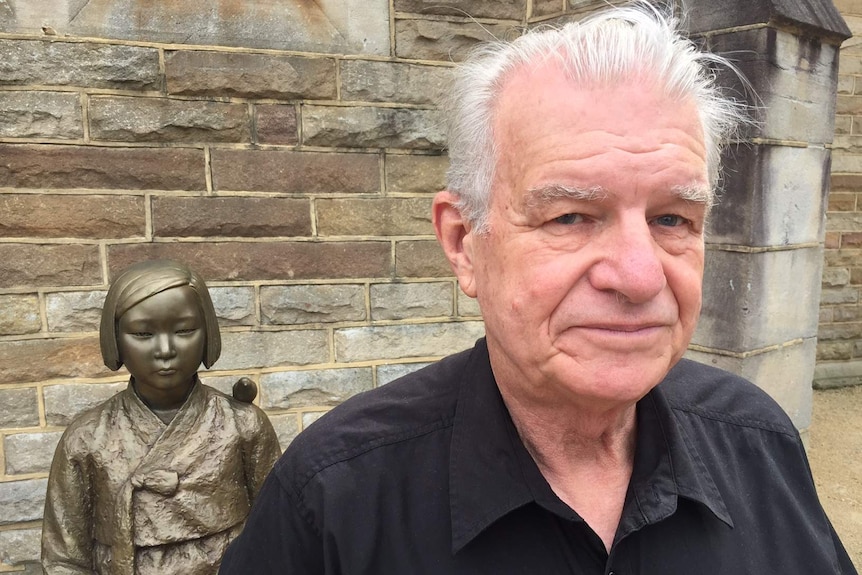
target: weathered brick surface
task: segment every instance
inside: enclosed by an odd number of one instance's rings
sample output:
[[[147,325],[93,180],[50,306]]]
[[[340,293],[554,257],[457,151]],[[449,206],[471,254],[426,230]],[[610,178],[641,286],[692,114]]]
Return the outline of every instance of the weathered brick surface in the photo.
[[[326,411],[311,411],[302,413],[302,426],[303,430],[305,429],[326,413]]]
[[[345,107],[308,105],[303,107],[302,120],[303,143],[307,145],[339,147],[391,147],[428,150],[441,150],[445,144],[442,116],[435,110],[386,108],[380,107]]]
[[[17,85],[82,86],[92,88],[102,88],[148,90],[159,89],[159,66],[158,51],[153,48],[115,45],[32,40],[0,40],[0,84]]]
[[[434,235],[434,230],[431,221],[431,200],[422,198],[386,198],[384,199],[321,199],[316,201],[317,223],[318,234],[322,236],[390,236],[413,235]]]
[[[96,239],[145,237],[145,221],[144,200],[141,196],[101,195],[82,196],[37,194],[1,194],[0,199],[0,237],[14,238],[29,237],[52,238],[77,238]]]
[[[565,9],[565,0],[562,1],[558,0],[533,0],[531,17],[538,17],[547,16],[560,13]]]
[[[157,237],[255,237],[308,236],[312,234],[310,204],[306,199],[243,197],[155,197],[153,201],[153,234]]]
[[[102,403],[127,387],[128,381],[109,383],[75,384],[66,384],[45,386],[43,391],[46,421],[49,426],[67,426],[80,414]]]
[[[65,245],[10,244],[0,244],[0,288],[23,286],[36,287],[61,286],[74,286],[98,284],[102,282],[98,246],[69,244]]]
[[[372,284],[370,290],[371,312],[372,320],[401,320],[421,317],[425,318],[453,316],[453,294],[451,282],[434,282],[432,283],[416,283]]]
[[[384,385],[393,381],[403,376],[418,370],[431,364],[422,362],[420,363],[409,363],[387,364],[381,365],[377,367],[377,382],[378,386]]]
[[[78,139],[83,137],[82,115],[79,95],[71,93],[13,91],[11,92],[0,92],[0,137],[63,139]]]
[[[178,100],[159,98],[109,97],[91,97],[89,103],[90,137],[94,140],[102,140],[128,142],[250,142],[250,119],[247,105],[206,101]]]
[[[36,473],[45,473],[49,471],[54,452],[63,432],[55,432],[27,433],[12,434],[5,436],[4,441],[5,460],[6,464],[5,471],[9,475]]]
[[[460,22],[396,19],[395,24],[396,55],[405,58],[442,61],[446,62],[463,60],[467,52],[478,43],[508,36],[514,25],[494,24],[482,24],[471,22]]]
[[[386,190],[388,194],[399,193],[424,193],[433,194],[445,188],[445,175],[449,164],[447,156],[401,155],[387,154],[385,162],[385,178]]]
[[[220,326],[254,325],[256,321],[254,291],[253,287],[211,287],[208,288],[219,322]]]
[[[168,94],[177,94],[211,96],[234,96],[251,98],[304,99],[334,99],[336,94],[335,73],[335,61],[330,58],[313,58],[267,54],[227,53],[204,51],[168,51],[165,56],[165,70]]]
[[[213,368],[223,370],[257,368],[291,365],[306,365],[326,362],[329,358],[328,340],[326,332],[322,330],[297,330],[295,331],[263,332],[230,332],[222,334],[222,355]]]
[[[4,482],[0,483],[0,525],[6,525],[19,522],[34,521],[42,518],[45,499],[45,493],[47,486],[47,479],[33,479],[20,481]]]
[[[13,335],[35,333],[41,329],[41,323],[38,297],[34,295],[0,295],[0,335]]]
[[[292,442],[301,430],[301,424],[300,415],[293,413],[279,414],[269,415],[269,419],[272,424],[278,438],[282,450],[286,449],[288,445]]]
[[[262,385],[266,390],[266,401],[263,408],[294,408],[314,406],[333,406],[360,392],[371,389],[373,385],[373,377],[371,368],[348,368],[281,372],[262,375]]]
[[[293,105],[275,104],[259,104],[255,106],[255,114],[256,142],[263,144],[272,144],[293,145],[298,143],[298,126],[296,109]]]
[[[205,190],[204,155],[202,150],[175,148],[118,148],[0,144],[0,186],[23,188],[63,188],[189,190]]]
[[[101,316],[101,312],[105,299],[106,291],[93,291],[61,292],[46,294],[46,310],[49,332],[79,332],[98,331]]]
[[[293,324],[348,321],[361,321],[366,319],[365,294],[364,287],[360,285],[296,285],[294,286],[264,286],[260,287],[261,315],[262,321],[267,324]]]
[[[434,240],[418,240],[414,241],[400,241],[396,243],[396,277],[451,277],[453,273],[448,261],[438,243]]]
[[[481,317],[481,311],[477,299],[466,296],[457,286],[458,294],[457,304],[458,306],[458,315],[462,317]]]
[[[377,155],[364,153],[335,153],[301,152],[285,150],[212,150],[213,184],[216,190],[275,192],[298,194],[339,193],[370,193],[380,191],[379,159]]]
[[[14,388],[12,389],[0,389],[0,423],[0,427],[5,428],[31,427],[39,425],[39,418],[36,388]]]
[[[348,100],[379,102],[395,102],[415,104],[437,105],[441,102],[449,84],[451,69],[444,67],[402,63],[359,60],[343,60],[341,64],[341,99]]]
[[[0,530],[0,565],[16,565],[26,561],[38,561],[40,556],[41,529],[37,527],[28,527],[28,528],[5,530]]]
[[[434,0],[395,0],[394,5],[396,11],[417,13],[422,15],[433,14],[456,16],[467,16],[477,18],[491,18],[519,20],[525,16],[527,0],[445,0],[441,2]]]
[[[79,377],[99,377],[111,373],[104,365],[100,355],[98,337],[87,337],[72,339],[42,339],[0,342],[0,383],[35,382],[49,379]]]
[[[484,328],[482,322],[460,322],[458,323],[443,323],[362,327],[338,329],[335,333],[335,352],[337,361],[365,361],[375,359],[396,359],[416,357],[443,356],[471,347],[477,339],[483,336]]]

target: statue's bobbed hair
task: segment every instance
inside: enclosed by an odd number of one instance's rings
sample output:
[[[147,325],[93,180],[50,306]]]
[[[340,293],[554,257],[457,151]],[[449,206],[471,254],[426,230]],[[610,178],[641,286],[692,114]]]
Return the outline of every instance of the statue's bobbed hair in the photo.
[[[202,360],[205,367],[209,368],[218,359],[221,349],[221,341],[219,328],[214,308],[205,282],[198,274],[182,263],[170,260],[153,260],[139,263],[127,268],[118,276],[109,289],[102,311],[100,327],[100,344],[102,356],[105,364],[110,370],[118,370],[123,363],[119,353],[117,338],[117,326],[122,315],[131,308],[149,297],[175,287],[190,286],[194,292],[203,317],[205,333],[205,348]]]

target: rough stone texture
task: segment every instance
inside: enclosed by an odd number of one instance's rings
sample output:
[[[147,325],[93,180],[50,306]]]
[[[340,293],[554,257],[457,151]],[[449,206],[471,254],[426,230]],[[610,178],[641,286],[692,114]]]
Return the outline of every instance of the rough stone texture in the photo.
[[[858,385],[862,382],[862,360],[847,360],[849,361],[835,362],[818,361],[814,371],[814,387],[817,389],[826,389]]]
[[[457,302],[458,310],[458,315],[462,317],[481,317],[481,310],[479,306],[477,298],[472,298],[466,295],[457,286],[458,294]]]
[[[347,321],[361,321],[366,319],[365,294],[364,285],[296,285],[294,286],[264,286],[260,287],[261,311],[262,323],[288,325],[310,323],[321,323]]]
[[[210,287],[208,288],[219,322],[220,326],[254,325],[256,321],[254,291],[253,287]]]
[[[385,182],[387,194],[400,193],[424,193],[433,194],[445,188],[445,174],[449,164],[448,156],[401,155],[387,154],[385,162]]]
[[[38,296],[25,294],[23,295],[0,295],[0,335],[11,335],[26,334],[38,332],[41,328],[40,314]]]
[[[795,0],[726,0],[721,3],[699,2],[696,10],[690,10],[687,21],[690,31],[699,32],[777,22],[787,26],[801,27],[810,35],[829,37],[832,42],[838,43],[850,36],[850,32],[832,2],[802,2]]]
[[[12,389],[0,389],[0,424],[0,428],[11,428],[34,427],[39,425],[39,417],[36,388],[14,388]],[[2,489],[2,483],[0,483],[0,489]]]
[[[17,341],[0,341],[0,383],[36,382],[55,378],[94,377],[104,376],[110,373],[103,363],[99,349],[98,337],[87,337],[72,339],[41,339]]]
[[[302,99],[334,99],[336,95],[335,72],[335,61],[330,58],[312,58],[267,54],[229,53],[202,51],[168,51],[165,56],[167,89],[169,94],[208,96],[232,96],[249,98]]]
[[[431,199],[416,198],[351,199],[321,199],[316,202],[317,228],[319,236],[392,236],[415,235],[434,235],[434,229],[431,223]]]
[[[107,292],[99,291],[62,292],[46,294],[46,307],[48,327],[49,332],[98,332],[103,305]]]
[[[129,381],[110,383],[74,384],[53,385],[45,386],[43,393],[44,398],[46,422],[51,426],[67,426],[80,414],[102,403],[127,387]]]
[[[45,473],[49,471],[54,452],[63,432],[58,432],[25,433],[6,435],[4,439],[5,465],[6,474],[10,475],[34,473]]]
[[[289,365],[306,365],[325,362],[330,358],[326,331],[319,330],[299,330],[297,331],[263,332],[230,332],[222,334],[222,354],[214,368],[224,370],[271,367]]]
[[[339,329],[335,331],[335,351],[337,360],[345,362],[379,359],[398,359],[416,357],[442,357],[473,346],[476,340],[484,335],[484,326],[479,322],[459,322],[457,323],[440,323],[408,325],[377,326]]]
[[[452,284],[448,282],[435,282],[433,283],[416,283],[372,284],[370,288],[371,314],[373,320],[399,320],[403,319],[453,316],[453,297]]]
[[[90,137],[94,140],[133,142],[250,142],[250,122],[248,106],[244,104],[157,98],[109,97],[93,96],[89,101]]]
[[[303,107],[302,120],[303,141],[304,145],[339,147],[368,147],[421,149],[441,150],[445,144],[445,138],[442,115],[436,110],[407,109],[372,107],[344,107],[307,105]]]
[[[29,528],[0,531],[0,565],[16,565],[26,561],[38,561],[40,556],[41,528]]]
[[[515,24],[510,25],[500,24],[481,24],[473,22],[459,22],[395,19],[396,56],[408,58],[449,62],[462,60],[470,49],[480,42],[509,37]]]
[[[209,281],[332,279],[389,277],[391,272],[390,243],[382,241],[344,242],[304,242],[274,241],[249,243],[231,242],[134,244],[110,246],[108,250],[108,263],[112,279],[119,271],[138,261],[146,259],[175,259],[185,262]]]
[[[305,199],[245,197],[153,197],[153,233],[155,237],[259,237],[310,236],[312,232],[310,202]]]
[[[402,241],[396,242],[396,277],[451,277],[453,274],[448,261],[438,243],[433,240],[419,240],[415,241]]]
[[[408,374],[430,365],[430,363],[424,362],[419,363],[410,363],[388,364],[381,365],[377,367],[377,386],[384,385]]]
[[[371,368],[349,368],[345,369],[333,369],[280,372],[262,375],[262,387],[266,387],[266,403],[262,406],[267,409],[274,408],[295,408],[315,406],[335,406],[353,395],[371,389],[373,385],[373,376]]]
[[[563,12],[566,8],[565,4],[565,0],[533,0],[532,6],[532,10],[530,17],[534,18],[539,17],[548,16]]]
[[[326,414],[327,410],[325,411],[316,411],[306,412],[302,413],[302,426],[303,430],[308,428],[312,424]]]
[[[146,234],[144,199],[139,196],[105,195],[82,196],[74,195],[21,194],[1,194],[0,199],[0,237],[15,238],[25,237],[102,239],[117,238],[143,238]]]
[[[22,481],[0,482],[0,525],[6,525],[18,522],[34,521],[42,518],[45,500],[45,494],[47,486],[47,479],[32,479]]]
[[[525,0],[395,0],[394,5],[396,12],[402,12],[415,13],[423,15],[432,14],[479,18],[490,18],[519,20],[525,16],[527,2]]]
[[[0,92],[0,137],[62,139],[78,139],[84,137],[79,95],[72,93],[15,91],[13,92]]]
[[[287,414],[283,414],[269,415],[269,419],[275,430],[282,450],[285,450],[288,446],[299,433],[301,425],[300,418],[297,414],[291,413]]]
[[[102,283],[98,246],[69,244],[63,245],[9,244],[0,244],[0,288],[8,288],[22,286],[33,287],[90,285]]]
[[[299,194],[338,193],[370,193],[380,191],[379,161],[377,155],[361,153],[335,153],[301,152],[282,150],[212,150],[213,185],[216,190],[254,191]]]
[[[255,124],[256,142],[263,144],[273,144],[294,145],[298,143],[298,126],[296,109],[293,105],[273,104],[258,104],[254,107],[255,113]]]
[[[153,90],[159,88],[159,61],[157,49],[145,47],[35,40],[18,40],[0,39],[0,84],[11,85],[70,86],[84,86],[88,88],[98,88],[136,90]]]
[[[416,104],[438,105],[442,100],[449,85],[451,70],[446,67],[404,63],[357,60],[343,60],[341,64],[341,100],[348,100],[378,102],[394,102]]]
[[[33,188],[79,188],[139,190],[146,189],[169,190],[205,190],[204,155],[202,150],[177,148],[119,148],[0,144],[0,187]]]

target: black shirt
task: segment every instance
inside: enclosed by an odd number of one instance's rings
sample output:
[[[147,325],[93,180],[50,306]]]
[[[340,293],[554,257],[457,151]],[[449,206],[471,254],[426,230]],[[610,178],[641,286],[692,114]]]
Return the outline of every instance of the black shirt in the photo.
[[[820,506],[798,433],[782,410],[756,386],[728,373],[683,359],[637,406],[637,435],[634,468],[618,530],[610,554],[589,526],[554,494],[519,438],[493,378],[486,345],[481,339],[474,349],[453,356],[381,388],[350,399],[319,420],[293,442],[267,479],[242,533],[225,555],[220,574],[328,574],[409,575],[506,574],[817,575],[857,573]]]

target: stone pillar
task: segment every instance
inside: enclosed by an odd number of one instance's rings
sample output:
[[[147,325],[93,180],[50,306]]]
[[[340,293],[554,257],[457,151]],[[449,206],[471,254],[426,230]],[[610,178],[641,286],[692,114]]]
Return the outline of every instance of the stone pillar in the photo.
[[[689,26],[692,33],[702,37],[711,51],[726,55],[736,63],[753,87],[756,97],[749,95],[730,74],[721,77],[755,108],[758,125],[725,153],[723,189],[708,230],[703,314],[689,354],[692,359],[722,367],[754,381],[780,403],[800,430],[808,428],[811,418],[811,392],[814,369],[827,197],[834,123],[839,44],[851,34],[830,0],[691,0],[689,7]]]

